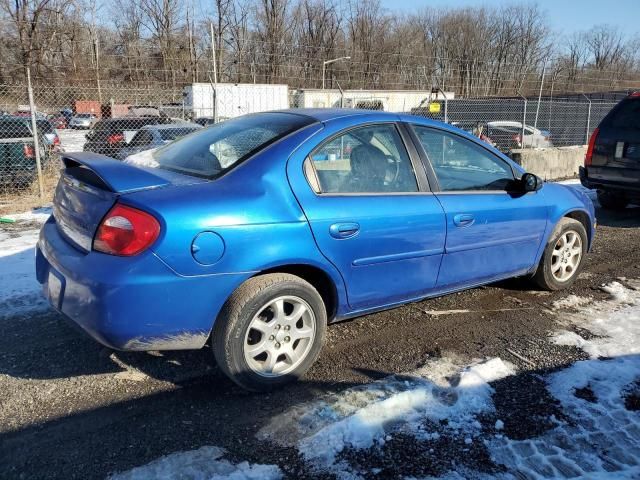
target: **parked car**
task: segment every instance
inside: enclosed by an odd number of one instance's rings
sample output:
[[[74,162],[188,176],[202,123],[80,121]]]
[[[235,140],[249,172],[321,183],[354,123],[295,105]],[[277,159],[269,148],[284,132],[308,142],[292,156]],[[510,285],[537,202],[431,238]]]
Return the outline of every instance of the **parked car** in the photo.
[[[200,125],[205,127],[216,123],[214,117],[199,117],[194,120],[194,122]]]
[[[172,124],[154,125],[143,126],[133,137],[129,143],[118,152],[116,158],[123,160],[131,155],[157,148],[202,128],[200,125],[188,123],[170,123]]]
[[[59,151],[61,144],[59,137],[56,132],[52,123],[49,120],[41,119],[36,120],[37,127],[41,134],[43,139],[44,144],[48,151]]]
[[[511,121],[491,121],[486,124],[487,127],[486,134],[495,144],[500,150],[507,151],[518,148],[548,148],[553,146],[551,139],[551,134],[547,131],[541,130],[528,125],[524,125],[524,140],[523,137],[523,127],[521,122]]]
[[[80,113],[73,116],[69,122],[68,126],[72,129],[90,129],[98,120],[96,115],[89,113]]]
[[[36,252],[36,275],[50,303],[105,346],[125,350],[198,349],[209,340],[219,367],[241,386],[253,390],[269,390],[301,376],[319,356],[328,323],[516,276],[530,276],[539,286],[551,290],[566,288],[576,280],[595,233],[594,208],[586,194],[561,184],[544,183],[492,147],[457,128],[425,118],[364,110],[299,109],[246,115],[201,130],[155,150],[146,167],[86,153],[63,154],[65,168],[55,195],[53,214],[42,229]]]
[[[12,114],[12,116],[19,117],[31,117],[31,110],[27,109],[19,109]],[[36,111],[35,115],[37,119],[46,119],[47,117],[46,113]]]
[[[32,132],[30,120],[23,117],[5,116],[0,118],[0,186],[12,188],[23,188],[29,186],[36,177],[35,144]],[[48,157],[44,139],[40,135],[39,140],[41,163],[46,164]]]
[[[596,189],[599,202],[604,209],[623,209],[630,203],[640,204],[640,92],[636,92],[619,102],[605,117],[593,132],[590,138],[583,168],[579,172],[582,185],[591,189]]]
[[[121,149],[127,146],[139,129],[147,125],[157,125],[170,123],[170,120],[164,117],[119,117],[121,118],[104,119],[97,122],[92,129],[86,135],[87,141],[84,146],[84,151],[93,152],[117,158]]]

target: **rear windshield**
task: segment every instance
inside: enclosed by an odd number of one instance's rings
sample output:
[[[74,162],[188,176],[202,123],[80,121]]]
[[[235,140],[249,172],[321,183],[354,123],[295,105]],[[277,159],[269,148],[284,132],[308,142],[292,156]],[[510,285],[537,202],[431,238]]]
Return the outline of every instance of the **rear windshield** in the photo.
[[[628,99],[622,101],[611,113],[611,115],[608,119],[608,127],[621,128],[640,129],[640,99]]]
[[[32,136],[29,126],[24,122],[0,122],[0,139],[21,138],[30,137]]]
[[[225,121],[181,139],[159,149],[153,153],[153,159],[158,167],[190,175],[207,178],[215,178],[282,137],[313,122],[311,118],[298,115],[282,113],[264,113],[249,115]]]
[[[199,129],[187,127],[179,127],[181,128],[165,129],[158,129],[161,139],[167,141],[175,140]]]
[[[93,116],[93,114],[81,113],[76,116],[79,118],[92,118]]]

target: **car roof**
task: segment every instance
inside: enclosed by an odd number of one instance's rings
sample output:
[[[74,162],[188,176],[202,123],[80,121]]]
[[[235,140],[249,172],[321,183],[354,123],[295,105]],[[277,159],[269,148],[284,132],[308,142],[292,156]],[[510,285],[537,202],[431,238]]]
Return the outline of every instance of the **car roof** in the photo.
[[[286,109],[274,111],[273,113],[286,113],[306,116],[312,118],[317,121],[322,122],[333,120],[339,118],[360,116],[373,115],[379,116],[382,115],[387,115],[391,119],[397,120],[399,114],[377,110],[342,108],[292,108],[290,109]]]

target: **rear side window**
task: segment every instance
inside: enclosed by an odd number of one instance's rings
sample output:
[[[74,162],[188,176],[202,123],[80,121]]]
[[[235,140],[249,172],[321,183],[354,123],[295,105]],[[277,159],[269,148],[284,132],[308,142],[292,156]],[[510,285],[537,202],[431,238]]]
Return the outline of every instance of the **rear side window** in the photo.
[[[0,139],[21,138],[28,137],[32,136],[31,132],[27,124],[23,122],[0,122]]]
[[[606,122],[606,126],[615,128],[640,129],[640,99],[628,99],[622,101],[611,113]]]
[[[352,129],[328,141],[313,152],[310,156],[315,172],[307,171],[307,177],[317,193],[331,193],[335,194],[352,193],[409,193],[418,191],[418,186],[412,165],[401,138],[395,126],[391,124],[381,124]],[[315,173],[315,178],[308,175]]]
[[[231,119],[178,140],[159,149],[153,153],[154,166],[186,174],[207,178],[215,178],[282,137],[314,122],[311,118],[299,115],[280,113],[263,113]]]

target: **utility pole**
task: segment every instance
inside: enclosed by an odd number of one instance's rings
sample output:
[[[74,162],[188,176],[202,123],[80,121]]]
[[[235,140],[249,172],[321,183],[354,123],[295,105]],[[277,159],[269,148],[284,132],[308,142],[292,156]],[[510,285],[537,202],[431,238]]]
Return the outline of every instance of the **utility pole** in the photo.
[[[39,138],[39,133],[37,128],[36,115],[36,108],[33,95],[33,91],[31,82],[30,65],[27,65],[26,73],[27,75],[27,80],[28,96],[31,118],[31,127],[33,136],[35,156],[40,199],[44,201],[44,190],[40,151]]]
[[[217,115],[217,90],[218,78],[217,73],[216,50],[216,46],[214,32],[213,22],[210,22],[211,48],[212,53],[213,73],[213,113],[214,123],[217,123],[218,120]]]
[[[540,107],[542,91],[546,72],[546,60],[543,65],[543,69],[542,74],[540,85],[538,101],[537,105],[535,118],[534,123],[534,128],[537,128],[537,124]]]
[[[100,81],[99,68],[99,48],[97,35],[95,33],[95,26],[94,24],[93,41],[93,46],[94,50],[95,60],[96,69],[95,69],[97,89],[98,97],[100,105],[102,105],[102,98]]]

